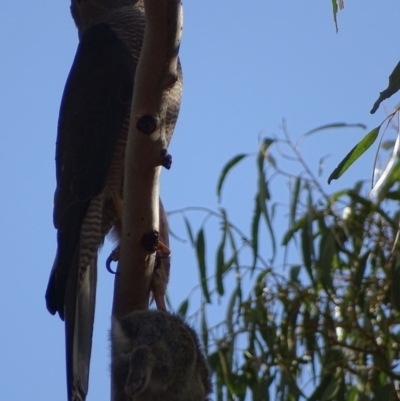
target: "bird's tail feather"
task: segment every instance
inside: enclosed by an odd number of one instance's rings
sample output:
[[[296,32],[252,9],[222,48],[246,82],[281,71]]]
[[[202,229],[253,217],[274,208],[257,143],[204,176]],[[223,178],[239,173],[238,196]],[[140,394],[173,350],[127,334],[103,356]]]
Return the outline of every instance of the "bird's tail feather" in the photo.
[[[65,309],[65,323],[67,374],[68,401],[85,401],[88,390],[89,373],[92,343],[93,328],[95,311],[95,306],[97,275],[97,255],[91,262],[84,273],[79,272],[79,255],[74,255],[74,260],[68,282]]]

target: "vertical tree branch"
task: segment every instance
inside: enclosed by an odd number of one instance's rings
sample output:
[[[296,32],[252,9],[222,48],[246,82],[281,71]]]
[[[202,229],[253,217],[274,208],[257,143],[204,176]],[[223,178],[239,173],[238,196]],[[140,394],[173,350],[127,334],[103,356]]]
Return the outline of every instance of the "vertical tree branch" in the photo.
[[[135,310],[148,308],[150,288],[158,245],[159,221],[159,188],[160,168],[165,161],[167,141],[166,136],[166,121],[168,105],[170,99],[169,92],[178,79],[178,56],[182,27],[182,8],[180,0],[144,0],[146,23],[144,39],[135,77],[130,123],[125,156],[122,233],[120,244],[119,262],[114,286],[113,313],[114,318],[120,319]],[[118,375],[114,368],[112,370],[111,401],[119,401],[117,394],[124,394],[120,390],[126,384],[118,382]],[[112,367],[117,366],[115,347],[113,343],[112,358]],[[115,330],[113,317],[112,335]]]
[[[148,308],[150,285],[154,266],[159,219],[159,186],[160,168],[164,158],[166,113],[168,102],[168,92],[177,79],[178,56],[182,27],[182,8],[180,0],[144,0],[146,19],[146,27],[143,44],[136,72],[129,132],[126,150],[124,181],[124,202],[122,232],[120,253],[114,290],[113,316],[121,317],[134,310]]]

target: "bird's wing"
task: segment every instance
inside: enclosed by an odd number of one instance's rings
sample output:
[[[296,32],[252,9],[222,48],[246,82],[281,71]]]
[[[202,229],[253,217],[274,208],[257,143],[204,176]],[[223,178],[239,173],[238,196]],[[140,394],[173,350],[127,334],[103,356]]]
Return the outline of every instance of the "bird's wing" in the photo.
[[[82,37],[69,75],[66,83],[60,108],[56,153],[56,172],[57,184],[54,206],[54,223],[57,230],[58,249],[46,293],[47,309],[53,314],[58,313],[63,320],[65,314],[67,359],[67,375],[69,400],[85,400],[88,386],[88,377],[95,304],[96,278],[96,257],[83,272],[79,266],[80,250],[79,246],[83,221],[92,199],[102,191],[120,132],[126,115],[129,111],[133,87],[134,66],[129,51],[107,24],[99,24],[86,31]]]

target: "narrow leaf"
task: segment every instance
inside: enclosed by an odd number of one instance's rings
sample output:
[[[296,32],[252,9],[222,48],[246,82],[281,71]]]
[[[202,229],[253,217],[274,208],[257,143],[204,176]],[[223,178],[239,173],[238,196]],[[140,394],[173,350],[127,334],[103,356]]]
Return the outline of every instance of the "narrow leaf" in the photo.
[[[231,230],[228,230],[227,233],[228,237],[232,252],[232,257],[233,261],[229,260],[226,264],[228,266],[234,264],[236,268],[237,271],[239,267],[239,259],[238,257],[239,251],[237,248],[234,237]]]
[[[359,123],[352,124],[342,123],[333,123],[331,124],[327,124],[320,126],[305,133],[303,136],[309,136],[315,133],[329,129],[346,128],[357,128],[366,129],[366,125]]]
[[[252,241],[253,261],[251,271],[253,272],[256,266],[258,255],[258,242],[259,226],[261,214],[261,209],[259,205],[258,197],[256,197],[255,202],[255,208],[252,221],[251,229]]]
[[[205,309],[203,306],[201,314],[201,327],[202,339],[205,353],[207,354],[208,352],[208,344],[209,332],[206,317],[205,313]]]
[[[336,251],[335,246],[335,240],[331,231],[327,230],[322,236],[320,241],[319,260],[319,273],[320,279],[325,288],[333,290],[332,275],[332,269],[333,259]]]
[[[223,168],[219,178],[218,181],[217,187],[217,191],[218,201],[222,200],[221,199],[221,192],[223,184],[228,173],[232,167],[233,167],[243,159],[249,155],[247,154],[239,154],[231,159]]]
[[[301,178],[297,176],[295,183],[292,200],[290,208],[290,217],[289,221],[290,227],[292,227],[294,223],[296,215],[297,208],[299,195],[301,186]]]
[[[273,252],[272,259],[274,259],[276,251],[276,243],[273,229],[272,228],[271,220],[266,205],[266,203],[270,198],[268,187],[264,170],[265,153],[270,145],[275,141],[269,138],[264,138],[257,160],[258,178],[258,193],[257,197],[258,201],[258,206],[260,209],[261,213],[265,219],[267,227],[271,237],[272,245]]]
[[[193,234],[189,220],[185,217],[187,216],[183,216],[183,217],[187,232],[188,232],[189,238],[192,246],[194,246],[195,243]]]
[[[206,272],[205,249],[204,229],[201,229],[198,234],[196,242],[196,250],[199,267],[200,275],[200,279],[203,292],[205,298],[207,303],[211,303],[210,296],[208,288],[207,276]]]
[[[184,320],[186,317],[186,316],[189,304],[189,299],[187,299],[182,302],[177,311],[177,314],[181,316]]]
[[[381,125],[372,130],[351,150],[339,164],[331,174],[328,179],[328,185],[332,180],[340,178],[346,170],[364,153],[368,150],[370,146],[374,143],[378,135]]]
[[[216,271],[216,281],[217,291],[220,296],[224,295],[223,277],[225,261],[224,251],[225,247],[226,239],[226,234],[227,230],[226,221],[224,221],[222,238],[217,250]]]
[[[311,190],[309,190],[309,194],[307,203],[308,209],[303,225],[301,235],[301,245],[303,257],[304,264],[310,279],[313,284],[315,283],[314,276],[312,270],[312,265],[314,258],[314,249],[312,227],[312,216],[313,212],[312,207]]]
[[[296,232],[303,228],[305,219],[307,218],[303,217],[302,217],[294,223],[294,224],[285,234],[282,241],[282,245],[285,246],[288,244],[293,237]]]
[[[258,168],[261,172],[263,169],[263,167],[265,159],[267,155],[266,153],[268,148],[275,142],[275,140],[271,138],[264,138],[261,144],[259,154],[258,152],[257,162]]]
[[[271,238],[272,246],[272,253],[271,259],[272,261],[275,257],[276,253],[276,243],[275,236],[272,225],[271,220],[269,216],[268,210],[266,206],[266,200],[263,195],[259,193],[258,195],[259,205],[261,210],[261,214],[262,214],[264,218]]]
[[[336,0],[331,0],[332,4],[333,17],[335,25],[336,31],[336,33],[338,33],[338,29],[337,16],[338,8]]]
[[[234,335],[234,326],[233,319],[235,311],[234,309],[236,302],[236,301],[238,294],[238,287],[236,287],[232,294],[228,304],[227,311],[227,315],[226,322],[229,335],[233,337]]]
[[[296,266],[292,266],[290,270],[290,281],[294,282],[298,282],[298,279],[299,273],[301,269],[301,265],[294,265]]]

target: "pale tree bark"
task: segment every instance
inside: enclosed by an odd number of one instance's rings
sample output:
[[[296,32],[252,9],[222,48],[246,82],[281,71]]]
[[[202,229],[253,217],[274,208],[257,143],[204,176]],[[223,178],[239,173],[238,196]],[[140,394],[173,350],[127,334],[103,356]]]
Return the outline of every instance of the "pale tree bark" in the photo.
[[[133,310],[148,309],[150,286],[153,273],[156,252],[159,248],[158,236],[159,230],[159,188],[160,170],[166,156],[164,147],[165,141],[166,115],[169,97],[168,93],[178,77],[178,54],[181,37],[183,18],[181,0],[144,0],[146,23],[143,45],[136,72],[129,132],[126,149],[124,184],[124,201],[121,246],[114,291],[113,315],[120,318]]]

